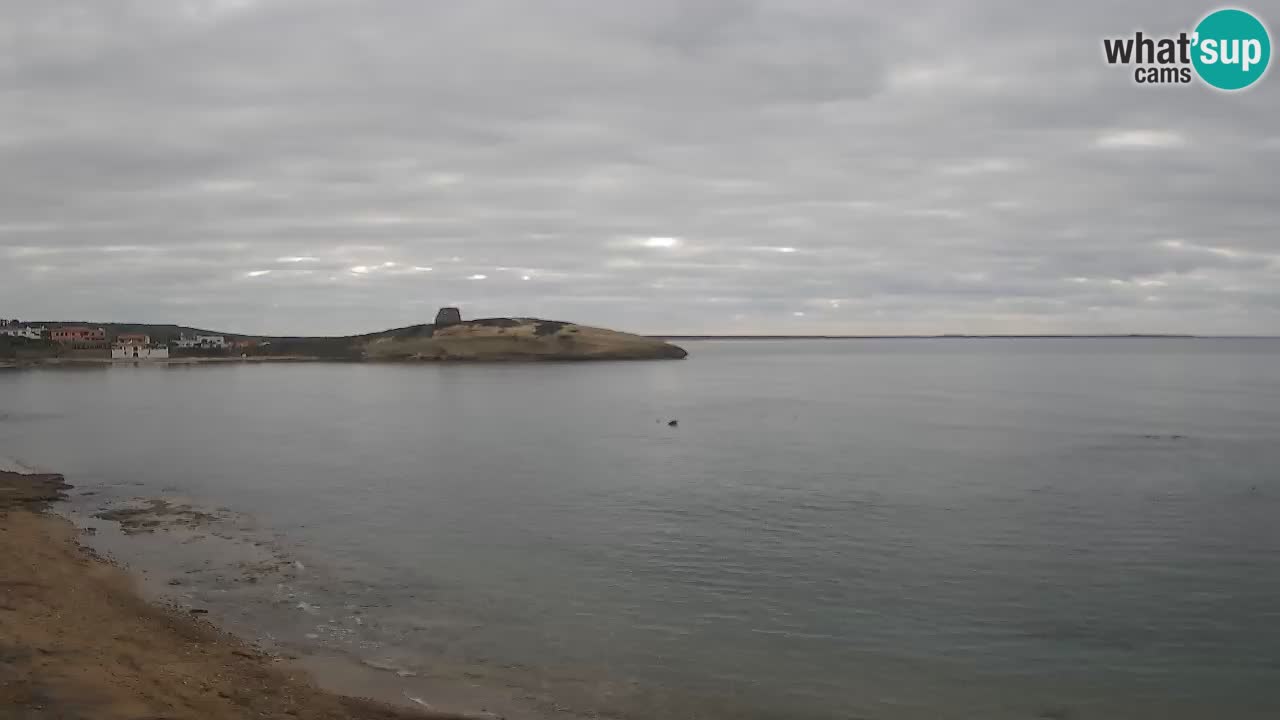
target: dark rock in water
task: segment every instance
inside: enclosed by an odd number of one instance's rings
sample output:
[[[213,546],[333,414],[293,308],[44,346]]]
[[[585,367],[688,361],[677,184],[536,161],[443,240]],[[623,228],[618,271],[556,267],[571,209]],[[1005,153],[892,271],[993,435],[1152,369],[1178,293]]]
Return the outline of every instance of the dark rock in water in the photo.
[[[678,420],[674,419],[668,422],[668,426],[670,427],[674,427],[678,426]]]
[[[459,309],[455,307],[442,307],[437,314],[434,323],[435,327],[444,327],[458,324],[462,322],[461,314]]]

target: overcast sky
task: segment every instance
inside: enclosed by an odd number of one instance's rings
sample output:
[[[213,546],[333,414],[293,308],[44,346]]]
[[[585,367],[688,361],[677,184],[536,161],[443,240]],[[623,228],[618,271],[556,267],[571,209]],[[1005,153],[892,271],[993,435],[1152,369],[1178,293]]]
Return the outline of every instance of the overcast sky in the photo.
[[[1141,88],[1128,70],[1103,63],[1102,37],[1189,30],[1213,5],[1185,0],[1130,3],[918,0],[866,4],[833,0],[469,0],[456,2],[288,0],[0,0],[0,316],[181,323],[239,332],[329,334],[430,322],[438,305],[459,304],[467,316],[532,315],[644,332],[945,333],[1152,332],[1280,334],[1280,78],[1275,70],[1248,91],[1228,95],[1197,84]],[[1265,22],[1280,23],[1280,4],[1254,3]]]

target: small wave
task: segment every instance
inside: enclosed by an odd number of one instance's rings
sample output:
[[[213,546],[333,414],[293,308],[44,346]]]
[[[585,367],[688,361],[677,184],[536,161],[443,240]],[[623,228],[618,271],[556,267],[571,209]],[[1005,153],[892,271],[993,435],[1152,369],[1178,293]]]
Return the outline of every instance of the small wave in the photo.
[[[403,696],[407,699],[413,702],[418,705],[423,707],[429,710],[433,709],[431,705],[422,699],[418,697],[412,696],[407,693],[402,691]]]

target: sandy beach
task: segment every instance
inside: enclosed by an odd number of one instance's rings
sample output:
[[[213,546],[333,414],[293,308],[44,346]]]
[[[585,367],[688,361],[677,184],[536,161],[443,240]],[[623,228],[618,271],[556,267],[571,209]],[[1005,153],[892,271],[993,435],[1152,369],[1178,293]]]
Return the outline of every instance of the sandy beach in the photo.
[[[159,720],[230,720],[234,718],[314,718],[318,720],[395,720],[465,718],[470,716],[410,710],[318,690],[304,671],[285,665],[183,609],[148,603],[138,594],[134,578],[77,543],[77,529],[69,521],[45,511],[67,487],[59,474],[21,474],[0,469],[0,661],[0,716],[25,720]]]

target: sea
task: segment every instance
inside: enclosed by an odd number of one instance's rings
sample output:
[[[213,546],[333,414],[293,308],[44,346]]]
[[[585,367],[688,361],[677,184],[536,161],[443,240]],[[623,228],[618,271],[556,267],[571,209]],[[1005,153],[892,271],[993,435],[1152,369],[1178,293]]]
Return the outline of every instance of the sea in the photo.
[[[0,371],[0,455],[25,466],[64,473],[75,488],[65,508],[114,556],[154,577],[156,588],[339,684],[434,708],[464,706],[514,718],[906,719],[1280,718],[1280,340],[1172,338],[689,340],[687,360],[510,364],[287,363],[53,368]],[[176,498],[219,519],[128,534],[94,515],[104,508],[155,497]]]

